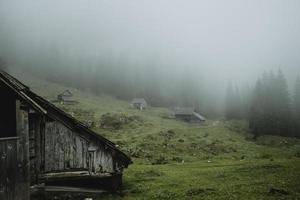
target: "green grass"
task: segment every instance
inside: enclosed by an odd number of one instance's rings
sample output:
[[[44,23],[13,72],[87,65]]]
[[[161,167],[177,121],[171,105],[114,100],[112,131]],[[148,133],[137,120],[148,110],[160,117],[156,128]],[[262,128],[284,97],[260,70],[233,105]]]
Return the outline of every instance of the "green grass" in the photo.
[[[79,119],[84,121],[88,116],[96,123],[94,130],[116,143],[124,151],[131,156],[134,162],[124,173],[124,187],[121,195],[107,195],[104,199],[173,199],[296,199],[300,199],[300,141],[296,139],[271,136],[261,137],[254,141],[247,128],[247,123],[243,121],[208,121],[202,124],[191,124],[167,118],[171,111],[166,108],[150,108],[144,111],[130,109],[127,102],[105,95],[95,95],[89,92],[68,88],[74,93],[80,104],[74,105],[57,105],[68,112],[72,113]],[[50,100],[55,99],[56,95],[67,88],[63,86],[47,82],[42,79],[35,78],[18,73],[18,76],[36,92]],[[100,127],[101,116],[107,112],[114,113],[121,113],[127,116],[137,116],[139,120],[126,123],[117,129],[105,129]]]

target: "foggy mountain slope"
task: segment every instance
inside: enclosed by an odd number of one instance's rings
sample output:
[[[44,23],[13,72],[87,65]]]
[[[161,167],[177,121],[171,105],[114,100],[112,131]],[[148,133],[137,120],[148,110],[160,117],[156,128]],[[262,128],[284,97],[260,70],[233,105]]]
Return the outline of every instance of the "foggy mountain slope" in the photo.
[[[173,112],[171,109],[163,107],[150,107],[144,111],[140,111],[135,109],[131,109],[129,105],[130,101],[124,101],[108,95],[96,95],[92,93],[44,80],[40,77],[33,76],[25,72],[12,71],[11,73],[29,86],[31,90],[51,101],[56,100],[58,94],[66,90],[70,90],[73,93],[75,100],[80,103],[73,105],[63,105],[58,103],[54,103],[63,109],[70,112],[77,110],[80,118],[80,111],[85,112],[93,112],[95,122],[100,124],[101,116],[107,113],[123,113],[129,116],[137,116],[141,117],[141,123],[134,127],[125,126],[124,129],[108,130],[99,128],[98,131],[104,133],[112,131],[116,132],[116,136],[121,136],[123,131],[126,131],[125,136],[133,136],[137,137],[142,136],[150,136],[157,131],[157,133],[175,129],[179,130],[178,134],[188,138],[193,139],[198,130],[200,135],[204,134],[203,138],[211,134],[210,143],[217,139],[218,140],[232,141],[236,140],[242,145],[234,147],[241,151],[245,149],[245,153],[249,154],[252,149],[255,153],[261,147],[254,145],[253,141],[249,140],[251,136],[250,130],[248,128],[248,122],[241,120],[232,120],[225,121],[221,118],[220,120],[209,120],[206,122],[201,124],[187,123],[170,118]],[[271,136],[265,136],[261,137],[262,141],[257,142],[267,142],[266,139],[282,141],[291,140],[291,142],[294,138]],[[300,140],[295,139],[293,144],[297,144]],[[124,138],[130,142],[131,138]],[[244,145],[250,145],[245,148]],[[171,136],[174,133],[170,133]]]
[[[285,138],[274,136],[267,136],[259,137],[257,141],[252,140],[247,127],[247,123],[243,121],[209,121],[201,125],[187,123],[167,118],[171,111],[166,108],[150,108],[142,112],[128,108],[128,102],[106,95],[97,95],[47,81],[40,77],[36,77],[25,73],[16,72],[12,73],[39,94],[51,100],[59,93],[67,88],[73,92],[79,103],[75,105],[57,105],[69,112],[73,113],[78,119],[83,120],[92,113],[94,122],[100,125],[101,115],[108,113],[120,113],[128,117],[134,117],[134,120],[112,129],[95,126],[94,129],[114,142],[123,150],[133,158],[134,164],[125,172],[124,199],[218,199],[228,199],[233,193],[236,199],[251,197],[258,199],[273,199],[278,194],[268,194],[271,188],[281,189],[289,192],[289,198],[297,197],[300,193],[298,180],[300,175],[297,169],[300,165],[299,155],[300,149],[300,141],[292,138]],[[113,195],[107,199],[121,199],[121,197]]]
[[[300,63],[298,53],[300,48],[299,37],[300,33],[299,0],[286,1],[282,0],[265,1],[255,0],[243,2],[235,0],[224,2],[216,0],[208,1],[190,1],[171,0],[159,1],[135,0],[131,2],[125,2],[120,0],[108,1],[91,0],[87,3],[81,0],[45,1],[35,1],[1,0],[0,5],[0,56],[8,63],[33,72],[37,74],[46,74],[48,79],[77,88],[88,89],[98,94],[109,94],[125,100],[138,96],[147,97],[152,104],[158,106],[173,106],[177,104],[199,107],[206,115],[217,116],[221,115],[223,108],[224,92],[229,81],[236,83],[242,91],[245,87],[252,87],[255,83],[257,77],[265,71],[282,69],[286,75],[289,83],[292,86],[299,69]]]
[[[99,97],[96,95],[91,94],[93,93],[83,91],[75,88],[65,86],[65,85],[54,83],[50,81],[45,80],[45,77],[41,76],[36,76],[31,74],[24,71],[19,71],[14,68],[9,71],[13,75],[30,87],[30,89],[50,101],[56,100],[58,95],[65,91],[65,90],[69,90],[73,93],[75,100],[80,101],[79,106],[84,106],[88,105],[90,109],[98,108],[104,112],[108,112],[112,109],[121,110],[124,106],[126,107],[128,103],[125,102],[104,94]],[[83,105],[81,99],[85,100]]]
[[[277,199],[294,200],[300,198],[300,12],[300,0],[294,0],[129,0],[0,0],[0,69],[7,70],[26,84],[33,90],[114,143],[135,162],[124,173],[124,186],[119,194],[106,195],[104,199],[113,200],[198,200],[239,199],[272,200]],[[24,137],[13,137],[18,142],[30,138],[29,146],[25,141],[22,145],[37,156],[30,160],[31,170],[44,176],[44,170],[35,169],[34,159],[45,168],[38,157],[45,157],[32,150],[40,151],[40,145],[44,146],[43,137],[32,137],[33,132],[45,132],[36,125],[47,123],[38,116],[28,121],[30,132],[23,131]],[[22,131],[19,126],[19,120],[15,123],[15,114],[19,116],[24,112],[15,113],[14,98],[4,87],[2,121],[11,121],[11,133]],[[172,107],[192,107],[207,119],[203,124],[188,123],[172,118]],[[142,111],[129,108],[129,102],[134,98],[145,98],[150,107]],[[68,98],[74,101],[69,105],[57,100],[57,95],[68,89],[74,96]],[[14,183],[3,177],[0,181],[0,196],[8,194],[6,184]],[[118,170],[119,165],[102,154],[98,158]],[[66,158],[66,151],[55,147],[59,162]],[[66,199],[80,200],[89,198],[63,194]],[[90,167],[95,153],[79,155],[88,158]],[[7,125],[1,121],[2,132],[6,132]],[[10,146],[3,142],[5,149],[11,150]],[[104,174],[103,168],[99,164],[99,172]],[[92,200],[99,200],[103,198],[91,196]],[[56,133],[65,133],[58,127]],[[63,164],[69,169],[69,161]],[[76,148],[76,155],[82,152]],[[47,199],[61,199],[54,196]],[[15,170],[20,166],[16,163]]]

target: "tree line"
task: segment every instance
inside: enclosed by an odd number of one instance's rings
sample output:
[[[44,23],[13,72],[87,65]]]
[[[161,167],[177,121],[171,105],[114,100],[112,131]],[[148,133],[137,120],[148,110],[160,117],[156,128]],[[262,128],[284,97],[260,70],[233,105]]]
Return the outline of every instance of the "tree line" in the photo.
[[[107,94],[123,100],[129,101],[135,98],[145,98],[151,106],[160,106],[173,108],[178,106],[187,107],[193,107],[198,110],[207,117],[217,117],[223,112],[219,108],[215,95],[220,95],[216,92],[212,93],[207,87],[208,84],[201,78],[201,74],[196,73],[188,67],[182,69],[180,64],[173,67],[171,71],[169,64],[162,64],[156,56],[131,60],[127,54],[121,55],[107,54],[88,57],[82,57],[77,59],[72,56],[65,56],[55,48],[45,52],[38,52],[33,58],[14,60],[12,65],[8,60],[8,66],[18,66],[19,70],[22,70],[50,81],[70,87],[91,92],[98,95]]]
[[[151,59],[145,62],[148,66],[138,67],[139,63],[132,63],[124,57],[121,57],[117,60],[109,58],[103,58],[99,61],[90,59],[83,62],[74,61],[73,63],[60,58],[59,53],[47,57],[38,57],[34,63],[27,63],[30,67],[23,67],[28,71],[32,70],[32,73],[37,74],[41,76],[46,75],[47,80],[83,90],[88,90],[97,94],[108,94],[124,100],[129,100],[135,97],[144,97],[152,106],[165,106],[169,107],[182,106],[186,106],[193,107],[209,118],[215,117],[218,118],[222,116],[222,112],[217,109],[218,103],[214,100],[217,98],[209,93],[213,90],[200,79],[199,75],[191,72],[179,73],[170,76],[170,73],[163,73],[157,63]],[[245,119],[249,121],[249,126],[255,137],[268,134],[270,135],[295,136],[300,137],[300,77],[298,77],[293,90],[289,90],[284,74],[280,70],[275,73],[271,71],[265,73],[258,79],[254,88],[246,87],[242,88],[229,82],[226,93],[224,111],[226,119]],[[0,59],[0,69],[9,69],[4,61]],[[42,69],[35,66],[44,66]]]
[[[270,135],[291,136],[300,137],[300,77],[298,76],[293,90],[289,90],[285,77],[282,71],[278,70],[277,74],[271,71],[264,73],[257,81],[255,86],[252,90],[250,89],[241,95],[238,87],[234,87],[230,83],[227,90],[225,112],[226,119],[247,119],[249,122],[249,127],[255,137],[262,135]]]

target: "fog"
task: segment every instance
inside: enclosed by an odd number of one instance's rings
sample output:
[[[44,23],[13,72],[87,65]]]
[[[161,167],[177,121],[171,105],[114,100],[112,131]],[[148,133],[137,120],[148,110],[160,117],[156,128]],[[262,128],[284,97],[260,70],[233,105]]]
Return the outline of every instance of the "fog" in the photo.
[[[175,90],[185,84],[191,84],[189,92],[200,95],[201,105],[214,107],[220,103],[229,80],[242,88],[247,87],[253,87],[258,77],[265,71],[282,69],[290,85],[294,83],[296,76],[300,71],[300,0],[274,0],[270,1],[252,0],[212,0],[208,1],[200,0],[132,0],[128,1],[120,0],[28,0],[24,1],[12,0],[0,0],[0,55],[10,66],[37,71],[47,71],[47,74],[64,72],[71,75],[74,83],[79,74],[100,72],[93,79],[112,77],[109,84],[113,87],[116,80],[125,80],[128,89],[132,94],[125,95],[127,99],[142,93],[131,91],[130,87],[140,83],[149,84],[158,91],[163,94],[170,90]],[[172,93],[169,99],[181,95],[187,95],[184,91]],[[123,81],[115,86],[124,85]],[[103,92],[110,93],[108,88]]]

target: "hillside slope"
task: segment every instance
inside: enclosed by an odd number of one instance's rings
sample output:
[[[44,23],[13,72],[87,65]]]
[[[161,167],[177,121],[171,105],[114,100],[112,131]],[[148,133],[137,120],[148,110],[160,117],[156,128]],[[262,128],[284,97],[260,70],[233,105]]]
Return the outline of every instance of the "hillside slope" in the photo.
[[[55,99],[57,95],[66,89],[70,89],[79,103],[74,105],[57,105],[80,120],[88,123],[92,122],[92,128],[114,142],[129,155],[133,158],[134,164],[125,171],[124,184],[124,189],[121,195],[112,195],[104,196],[108,199],[300,199],[300,141],[296,139],[271,136],[261,137],[254,141],[248,131],[246,121],[208,121],[202,124],[191,124],[168,118],[172,111],[166,108],[152,108],[142,111],[134,110],[129,108],[128,102],[117,99],[107,95],[95,95],[89,92],[82,91],[46,81],[42,78],[34,77],[24,73],[13,72],[13,74],[29,86],[35,92],[51,101]]]

